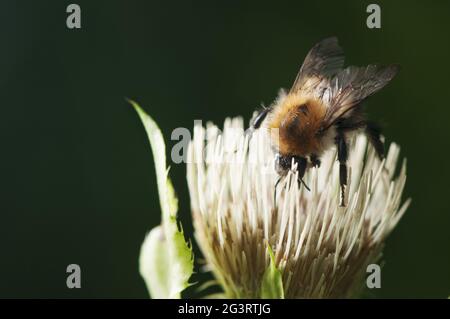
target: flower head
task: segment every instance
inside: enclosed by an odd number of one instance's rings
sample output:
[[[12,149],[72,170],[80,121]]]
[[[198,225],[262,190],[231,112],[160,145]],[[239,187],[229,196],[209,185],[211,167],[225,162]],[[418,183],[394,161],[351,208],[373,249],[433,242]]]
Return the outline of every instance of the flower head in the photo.
[[[274,155],[270,145],[268,132],[259,129],[252,134],[244,134],[244,127],[242,118],[225,120],[223,132],[210,123],[206,128],[198,125],[194,129],[194,136],[189,148],[187,174],[196,239],[206,259],[208,266],[222,286],[227,297],[261,298],[266,273],[272,261],[281,274],[283,296],[287,298],[338,298],[355,296],[363,287],[367,265],[379,261],[385,240],[408,207],[409,199],[401,206],[401,197],[406,179],[406,164],[404,160],[399,175],[394,178],[399,155],[399,146],[391,143],[385,160],[380,161],[364,135],[355,135],[349,142],[349,178],[346,193],[347,202],[345,207],[340,206],[339,172],[335,148],[323,154],[321,168],[310,168],[303,179],[312,191],[298,184],[295,166],[281,181],[275,191],[275,185],[278,177],[273,168]]]

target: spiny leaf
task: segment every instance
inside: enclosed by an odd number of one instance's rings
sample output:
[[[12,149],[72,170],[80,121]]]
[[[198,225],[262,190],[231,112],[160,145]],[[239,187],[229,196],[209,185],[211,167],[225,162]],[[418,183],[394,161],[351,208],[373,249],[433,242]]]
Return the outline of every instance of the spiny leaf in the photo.
[[[154,159],[161,210],[162,210],[162,224],[153,229],[146,237],[141,249],[140,260],[140,272],[145,281],[150,293],[153,298],[180,298],[181,292],[190,285],[188,281],[193,272],[193,256],[192,249],[185,240],[182,229],[178,227],[176,218],[178,207],[178,203],[173,186],[168,175],[168,170],[166,166],[165,146],[162,134],[157,124],[149,115],[144,112],[136,102],[129,100],[129,101],[138,114],[145,128],[151,147]]]

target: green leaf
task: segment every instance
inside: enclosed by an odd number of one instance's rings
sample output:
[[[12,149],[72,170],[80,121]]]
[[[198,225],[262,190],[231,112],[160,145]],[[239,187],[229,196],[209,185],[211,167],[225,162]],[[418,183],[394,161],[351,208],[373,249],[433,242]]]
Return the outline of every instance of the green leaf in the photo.
[[[181,293],[185,288],[189,286],[189,279],[193,272],[193,256],[192,249],[186,241],[182,229],[178,227],[177,219],[178,201],[172,184],[168,175],[168,170],[166,166],[165,145],[161,131],[154,120],[140,108],[136,102],[129,100],[129,101],[138,114],[144,126],[149,139],[154,159],[160,204],[162,212],[162,223],[151,231],[146,237],[142,245],[139,262],[140,272],[145,281],[150,294],[154,298],[180,298]]]
[[[270,262],[269,266],[265,271],[263,275],[260,294],[261,298],[266,299],[284,299],[284,292],[283,288],[282,275],[281,271],[277,269],[275,262],[275,258],[272,250],[269,244],[267,247],[270,258]]]
[[[150,231],[143,242],[140,253],[139,264],[140,272],[146,283],[150,294],[154,298],[167,298],[170,294],[170,286],[168,283],[170,279],[170,271],[168,271],[167,266],[170,262],[170,256],[169,258],[167,243],[162,226],[157,226]]]

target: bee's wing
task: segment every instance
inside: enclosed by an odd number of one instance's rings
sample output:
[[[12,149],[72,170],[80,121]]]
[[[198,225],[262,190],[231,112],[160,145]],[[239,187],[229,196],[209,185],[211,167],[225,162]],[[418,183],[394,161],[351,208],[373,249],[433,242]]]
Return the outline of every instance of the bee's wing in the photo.
[[[323,129],[327,129],[351,109],[358,106],[363,100],[380,90],[392,80],[394,76],[399,72],[399,65],[380,66],[374,65],[370,65],[366,67],[359,67],[351,66],[344,69],[331,79],[330,87],[329,106],[324,118]]]
[[[330,37],[332,38],[327,38],[316,44],[308,53],[299,71],[290,91],[291,92],[295,92],[302,88],[306,81],[312,77],[316,77],[320,78],[325,77],[330,77],[342,70],[344,63],[344,53],[342,49],[339,45],[336,37]]]

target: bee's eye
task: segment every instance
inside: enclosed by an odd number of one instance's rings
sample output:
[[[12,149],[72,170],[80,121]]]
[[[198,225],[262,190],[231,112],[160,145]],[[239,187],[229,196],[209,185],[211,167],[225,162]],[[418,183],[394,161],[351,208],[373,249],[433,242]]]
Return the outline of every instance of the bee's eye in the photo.
[[[308,109],[308,105],[307,104],[303,104],[299,106],[299,108],[300,112],[301,112],[305,115],[307,115],[309,111]]]

